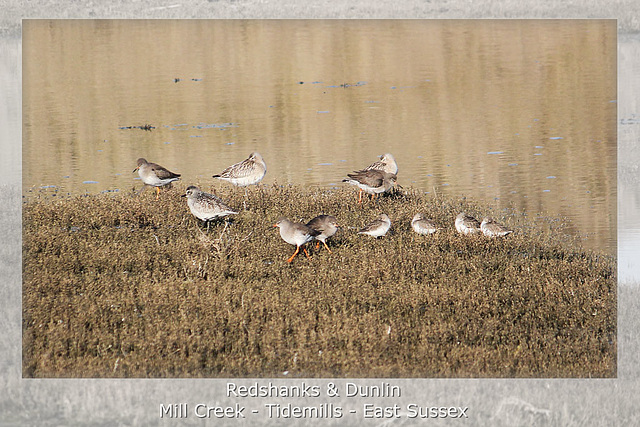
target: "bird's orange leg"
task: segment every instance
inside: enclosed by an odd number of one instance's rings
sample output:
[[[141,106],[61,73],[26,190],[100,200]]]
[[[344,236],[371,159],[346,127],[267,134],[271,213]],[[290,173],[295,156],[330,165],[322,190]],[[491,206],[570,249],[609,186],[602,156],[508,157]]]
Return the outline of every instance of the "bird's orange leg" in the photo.
[[[300,248],[299,245],[296,249],[296,250],[292,256],[286,261],[290,263],[291,263],[296,255],[298,254]]]
[[[306,248],[303,247],[303,251],[304,251],[308,259],[309,257],[310,259],[310,256],[306,249]]]
[[[157,194],[156,196],[156,200],[160,199],[159,198],[159,194],[160,192],[159,187],[155,187],[156,189]]]
[[[315,249],[318,249],[320,244],[320,241],[317,241],[317,243]]]
[[[360,189],[359,194],[358,203],[361,204],[362,202],[362,195],[363,191],[364,190]]]
[[[329,252],[331,254],[332,252],[327,245],[326,242],[323,242],[323,243],[325,247]]]

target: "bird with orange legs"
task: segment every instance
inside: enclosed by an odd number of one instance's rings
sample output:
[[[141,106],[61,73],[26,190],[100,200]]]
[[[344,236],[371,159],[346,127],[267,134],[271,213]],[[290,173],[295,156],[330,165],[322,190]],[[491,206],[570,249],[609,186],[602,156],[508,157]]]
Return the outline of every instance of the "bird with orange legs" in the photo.
[[[374,179],[378,179],[381,175],[368,173],[370,171],[377,171],[382,172],[392,175],[397,176],[398,170],[397,164],[393,155],[389,153],[386,153],[378,157],[380,160],[373,163],[363,169],[347,175],[352,179],[348,180],[346,179],[342,182],[347,182],[353,185],[357,185],[360,189],[358,203],[362,203],[362,192],[364,191],[371,195],[373,199],[377,193],[389,191],[392,185],[381,191],[374,191],[373,188],[380,189],[372,180]],[[395,176],[393,182],[395,185]],[[382,174],[383,180],[385,175]]]
[[[319,215],[307,223],[306,226],[320,233],[314,238],[317,240],[316,249],[318,249],[321,241],[325,247],[331,254],[332,252],[329,248],[326,243],[326,239],[333,236],[337,231],[339,227],[337,221],[336,217],[329,215]]]
[[[133,171],[133,173],[137,171],[141,179],[145,185],[142,189],[146,188],[146,186],[151,186],[156,188],[156,200],[158,200],[161,187],[169,185],[174,181],[179,180],[181,175],[174,173],[163,167],[157,164],[149,162],[143,158],[139,158],[137,161],[137,166]]]
[[[299,251],[301,247],[308,259],[310,257],[304,245],[315,238],[315,237],[321,233],[301,223],[295,223],[282,216],[274,225],[274,227],[280,227],[280,234],[283,240],[288,243],[297,246],[296,250],[292,256],[286,261],[291,263]]]
[[[344,182],[357,186],[360,190],[358,199],[358,203],[362,204],[362,193],[363,191],[371,195],[373,200],[377,194],[388,192],[396,183],[397,175],[378,170],[371,169],[369,170],[355,171],[354,173],[348,174],[347,173],[348,179],[343,179]]]

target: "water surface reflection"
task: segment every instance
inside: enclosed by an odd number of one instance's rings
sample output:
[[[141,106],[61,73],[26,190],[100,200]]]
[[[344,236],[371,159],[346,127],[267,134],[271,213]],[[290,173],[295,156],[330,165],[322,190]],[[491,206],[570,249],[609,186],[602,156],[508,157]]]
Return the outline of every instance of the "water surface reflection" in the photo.
[[[264,156],[269,170],[263,182],[337,186],[346,173],[369,164],[381,153],[393,152],[400,167],[400,185],[487,202],[500,212],[525,211],[533,215],[565,216],[570,219],[569,231],[584,238],[585,246],[616,253],[616,21],[483,21],[276,21],[43,21],[24,22],[24,191],[61,195],[127,190],[141,184],[131,172],[138,157],[144,157],[182,174],[185,185],[195,181],[216,186],[211,176],[257,149]]]

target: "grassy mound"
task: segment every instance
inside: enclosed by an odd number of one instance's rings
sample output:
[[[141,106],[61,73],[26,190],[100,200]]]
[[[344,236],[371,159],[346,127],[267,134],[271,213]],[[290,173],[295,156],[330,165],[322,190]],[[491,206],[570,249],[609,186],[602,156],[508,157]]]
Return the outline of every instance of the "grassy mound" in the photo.
[[[229,223],[212,224],[208,231],[188,211],[181,184],[162,192],[158,201],[150,190],[138,196],[104,195],[25,203],[23,212],[23,374],[28,377],[414,377],[611,377],[616,375],[616,295],[615,258],[579,249],[552,229],[541,230],[522,215],[491,214],[516,231],[505,239],[459,236],[452,227],[455,216],[463,210],[480,218],[490,211],[472,203],[407,190],[358,207],[354,188],[332,190],[273,185],[244,190],[221,185],[217,195],[241,212]],[[296,249],[282,240],[273,224],[281,215],[303,223],[322,213],[335,215],[343,228],[327,241],[334,254],[314,245],[308,260],[301,251],[291,264],[285,261]],[[355,232],[383,212],[392,218],[392,232],[378,240]],[[445,228],[432,236],[420,236],[412,231],[409,223],[415,212],[423,212]]]

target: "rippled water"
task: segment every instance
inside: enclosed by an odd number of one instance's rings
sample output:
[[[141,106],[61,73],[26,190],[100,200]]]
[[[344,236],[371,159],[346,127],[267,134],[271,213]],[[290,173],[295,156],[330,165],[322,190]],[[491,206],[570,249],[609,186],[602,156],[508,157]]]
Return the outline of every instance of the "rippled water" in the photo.
[[[563,215],[571,221],[568,231],[583,237],[585,246],[616,253],[616,30],[614,21],[465,21],[278,21],[24,21],[23,192],[28,197],[130,190],[141,185],[133,171],[140,156],[182,174],[184,185],[195,182],[216,187],[211,176],[257,149],[269,165],[265,181],[337,187],[348,172],[366,166],[386,151],[394,154],[399,166],[400,185],[487,202],[497,209],[524,210],[533,217]]]

